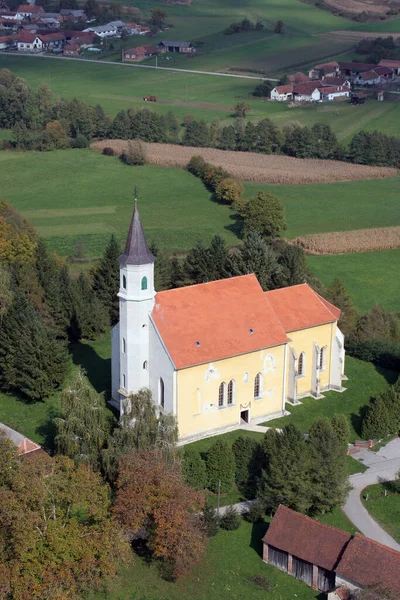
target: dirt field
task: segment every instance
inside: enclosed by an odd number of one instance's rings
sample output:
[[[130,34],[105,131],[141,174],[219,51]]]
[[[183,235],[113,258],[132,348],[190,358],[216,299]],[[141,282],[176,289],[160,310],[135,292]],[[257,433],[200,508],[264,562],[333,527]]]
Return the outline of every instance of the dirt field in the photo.
[[[395,168],[365,166],[330,160],[298,159],[285,156],[268,155],[242,152],[225,151],[209,148],[188,147],[168,144],[145,143],[147,154],[147,162],[156,165],[185,168],[191,157],[195,155],[200,155],[213,164],[224,168],[233,176],[245,181],[261,182],[279,184],[299,184],[352,181],[356,180],[375,179],[394,176],[398,173]],[[128,141],[122,140],[104,140],[92,143],[91,148],[100,151],[105,147],[111,147],[117,155],[121,154],[128,145]]]
[[[400,226],[390,227],[357,230],[342,232],[334,232],[322,234],[317,234],[296,238],[289,243],[302,247],[310,254],[339,254],[371,251],[386,250],[400,248]]]
[[[391,33],[373,32],[355,31],[337,30],[322,34],[318,34],[318,37],[326,39],[330,39],[333,41],[339,41],[358,42],[362,39],[375,39],[378,37],[385,38],[389,37],[393,37],[393,39],[400,39],[400,33]]]
[[[371,17],[385,17],[391,9],[399,8],[400,4],[398,0],[324,0],[324,4],[328,7],[332,8],[334,11],[342,14],[357,15],[362,13],[366,13]]]

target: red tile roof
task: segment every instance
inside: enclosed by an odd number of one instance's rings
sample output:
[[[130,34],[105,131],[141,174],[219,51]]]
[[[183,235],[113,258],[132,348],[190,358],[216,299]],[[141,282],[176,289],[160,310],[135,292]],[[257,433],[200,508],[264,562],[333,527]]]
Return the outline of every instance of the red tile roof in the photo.
[[[342,554],[345,547],[351,539],[351,535],[331,526],[319,522],[311,518],[280,505],[274,516],[267,532],[263,539],[263,542],[283,551],[287,552],[301,559],[330,571],[334,570]]]
[[[379,62],[379,66],[389,67],[393,68],[398,69],[400,68],[400,60],[383,59]]]
[[[20,5],[18,9],[18,12],[23,12],[27,13],[36,14],[43,12],[44,12],[44,10],[42,6],[26,5]]]
[[[152,314],[152,318],[175,366],[178,369],[231,357],[286,343],[288,339],[269,301],[258,282],[257,278],[252,274],[157,293]]]
[[[301,72],[296,72],[295,74],[291,75],[288,76],[288,78],[289,82],[293,83],[308,82],[310,81],[310,78],[308,76]]]
[[[331,61],[331,62],[320,64],[317,65],[313,68],[318,69],[323,69],[324,71],[333,72],[339,67],[339,63],[335,61]]]
[[[376,72],[374,71],[366,71],[361,73],[360,72],[360,77],[365,80],[367,81],[370,80],[374,80],[378,78],[378,76]]]
[[[317,294],[307,283],[265,292],[277,316],[284,328],[286,333],[336,321],[340,318],[340,310]]]
[[[294,93],[298,94],[302,94],[311,95],[314,91],[315,89],[319,89],[323,87],[324,84],[321,81],[317,80],[312,80],[312,81],[305,83],[297,83],[293,85],[293,89]]]
[[[33,43],[36,38],[39,37],[37,34],[21,33],[16,36],[17,41],[19,42],[26,43]]]
[[[336,85],[350,87],[350,83],[346,78],[340,77],[328,77],[322,82],[327,86]],[[347,82],[347,86],[346,85]]]
[[[393,69],[389,67],[383,66],[378,66],[374,68],[375,73],[376,73],[381,76],[388,74],[388,75],[392,74],[393,76]]]
[[[339,575],[355,582],[362,586],[370,586],[381,585],[385,588],[391,589],[395,593],[394,597],[398,598],[400,594],[400,553],[360,534],[356,533],[348,545],[336,570]]]
[[[349,70],[362,72],[363,71],[368,71],[372,69],[377,65],[373,64],[361,63],[356,62],[344,61],[340,61],[339,64],[340,70]]]
[[[285,94],[292,93],[293,91],[293,85],[291,84],[285,84],[287,85],[278,86],[274,89],[280,94]]]

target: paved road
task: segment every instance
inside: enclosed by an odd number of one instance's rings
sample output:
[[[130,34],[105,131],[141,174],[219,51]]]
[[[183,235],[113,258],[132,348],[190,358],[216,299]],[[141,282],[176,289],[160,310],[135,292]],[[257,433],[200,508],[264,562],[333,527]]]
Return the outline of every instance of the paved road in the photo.
[[[122,67],[135,68],[154,69],[160,71],[167,71],[188,73],[195,74],[215,76],[237,78],[256,80],[266,80],[274,82],[278,82],[280,80],[261,76],[253,76],[233,74],[227,73],[211,72],[164,67],[117,62],[114,62],[102,60],[77,58],[52,55],[35,54],[16,52],[6,52],[2,51],[0,55],[21,56],[47,59],[62,60],[69,60],[81,62],[100,64],[105,64],[113,66],[118,66]]]
[[[380,482],[393,480],[400,468],[400,438],[397,438],[375,453],[365,450],[361,452],[358,458],[363,458],[363,463],[370,468],[362,474],[352,475],[349,479],[353,488],[350,493],[344,508],[344,511],[348,517],[363,534],[385,545],[400,551],[400,545],[374,521],[362,504],[360,497],[361,492],[366,486]]]

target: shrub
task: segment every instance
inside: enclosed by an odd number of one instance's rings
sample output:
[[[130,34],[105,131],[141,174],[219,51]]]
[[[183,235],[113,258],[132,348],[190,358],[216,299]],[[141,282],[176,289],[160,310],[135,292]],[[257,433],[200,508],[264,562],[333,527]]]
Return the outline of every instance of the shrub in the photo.
[[[224,169],[221,167],[214,167],[214,172],[210,180],[209,184],[212,189],[215,190],[222,181],[227,178],[230,178],[230,174]]]
[[[240,517],[236,510],[233,506],[229,506],[224,513],[220,519],[220,528],[230,531],[237,530],[240,526],[240,521],[241,523]]]
[[[251,523],[257,523],[262,521],[264,517],[265,513],[265,506],[261,499],[257,499],[251,506],[249,510],[245,515],[246,520]]]
[[[352,341],[348,344],[347,349],[348,354],[359,359],[369,362],[371,362],[378,366],[398,371],[400,370],[400,344],[388,341],[372,339],[373,340],[360,342],[356,341]]]
[[[113,156],[115,155],[114,150],[110,147],[104,147],[102,151],[102,154],[106,156]]]
[[[187,447],[184,451],[184,456],[183,467],[186,483],[196,490],[201,490],[205,488],[207,483],[207,479],[205,462],[201,458],[200,454],[197,450]]]
[[[205,534],[209,537],[213,537],[218,533],[219,525],[219,519],[215,509],[207,503],[206,504],[203,510],[202,517],[202,522]]]
[[[244,187],[240,181],[236,179],[230,178],[225,178],[216,186],[215,193],[216,197],[220,202],[224,202],[228,204],[232,204],[238,201],[242,196],[244,192]]]
[[[203,178],[204,170],[207,165],[207,164],[203,157],[201,156],[192,156],[188,164],[187,165],[187,170],[194,175],[202,179]]]
[[[122,162],[128,165],[135,166],[144,165],[146,162],[146,152],[145,148],[143,144],[140,140],[133,140],[128,142],[128,149],[122,153],[121,158]]]
[[[76,148],[87,148],[89,145],[89,140],[84,136],[80,134],[76,136],[78,137],[72,139],[71,142],[71,147]]]

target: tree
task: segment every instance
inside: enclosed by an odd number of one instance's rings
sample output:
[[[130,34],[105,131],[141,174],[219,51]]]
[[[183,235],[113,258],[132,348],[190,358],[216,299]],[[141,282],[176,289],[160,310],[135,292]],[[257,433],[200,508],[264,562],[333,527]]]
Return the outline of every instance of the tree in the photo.
[[[76,339],[92,339],[106,330],[109,325],[109,313],[108,309],[93,292],[91,282],[87,276],[82,271],[78,279],[72,283],[72,291],[74,311],[72,327]]]
[[[19,391],[30,400],[40,400],[50,396],[64,380],[67,364],[67,352],[64,342],[56,337],[55,332],[46,326],[41,316],[27,299],[21,291],[17,290],[14,295],[13,301],[3,319],[2,327],[0,329],[0,384],[3,389]]]
[[[184,265],[184,271],[188,279],[192,283],[201,283],[225,278],[230,276],[232,271],[232,266],[225,240],[217,234],[212,240],[210,245],[207,249],[201,242],[197,243],[195,247],[191,249],[187,255]]]
[[[235,459],[231,447],[224,441],[220,439],[217,439],[208,450],[206,459],[207,479],[207,486],[212,492],[217,493],[220,484],[220,489],[221,493],[227,493],[231,491],[235,480]]]
[[[18,460],[10,455],[9,446],[7,460],[12,469],[7,478],[0,477],[0,592],[3,598],[11,598],[15,600],[51,598],[55,600],[71,599],[78,600],[88,592],[97,589],[114,578],[120,565],[128,562],[130,553],[128,542],[124,540],[120,530],[110,513],[110,496],[108,487],[102,482],[101,477],[85,465],[75,466],[71,460],[65,457],[58,457],[52,460],[46,455],[36,455],[27,460]],[[3,458],[4,443],[0,442],[0,452]]]
[[[211,506],[208,502],[206,502],[202,514],[202,524],[204,532],[207,537],[211,537],[215,536],[218,532],[219,528],[219,519],[217,514],[215,508]]]
[[[149,23],[151,26],[160,30],[165,26],[165,21],[167,17],[167,13],[165,10],[158,8],[151,10],[151,17]]]
[[[238,212],[243,220],[243,229],[245,235],[253,231],[258,232],[262,237],[273,238],[279,236],[279,232],[286,229],[286,223],[283,206],[277,198],[271,194],[264,192],[259,192],[256,197],[251,198],[245,203],[238,207]]]
[[[331,421],[333,431],[336,436],[338,440],[342,445],[344,450],[347,452],[348,445],[350,436],[350,430],[349,423],[347,417],[343,414],[334,414]]]
[[[258,496],[268,509],[275,510],[281,503],[294,510],[304,513],[309,510],[311,503],[311,461],[310,450],[301,432],[295,425],[289,424],[280,432],[272,429],[266,432],[262,445],[263,455],[260,465],[262,469],[259,487]]]
[[[238,101],[234,107],[234,113],[235,117],[241,118],[245,118],[247,114],[251,109],[249,103],[242,101]]]
[[[206,123],[202,120],[198,122],[194,120],[186,124],[185,131],[182,140],[183,145],[189,146],[204,147],[209,146],[209,131]]]
[[[281,34],[283,34],[285,31],[285,25],[283,21],[282,20],[278,20],[275,25],[274,29],[274,33]]]
[[[309,273],[306,260],[306,253],[302,248],[285,243],[278,256],[278,262],[282,270],[282,282],[284,286],[291,286],[300,284],[306,282],[309,278]]]
[[[246,494],[254,490],[254,483],[253,460],[258,445],[254,439],[240,435],[235,441],[232,446],[232,450],[235,458],[235,481],[240,491]]]
[[[57,120],[48,122],[46,125],[45,130],[42,137],[42,145],[41,149],[45,150],[64,149],[70,147],[70,139],[65,129],[61,123]]]
[[[271,246],[267,244],[259,234],[254,231],[250,231],[240,249],[240,254],[236,263],[237,272],[241,274],[255,274],[262,288],[267,291],[276,287],[281,278],[281,268],[277,261],[276,255]]]
[[[111,128],[111,137],[117,139],[127,139],[131,138],[131,121],[126,110],[121,110],[114,118]]]
[[[60,401],[61,407],[61,415],[54,420],[57,430],[55,441],[58,453],[68,456],[77,462],[85,462],[96,470],[100,465],[101,452],[110,434],[112,422],[111,415],[105,404],[104,396],[96,392],[87,379],[84,371],[78,366],[73,377],[67,388],[63,390]]]
[[[155,557],[164,561],[175,578],[187,573],[196,562],[201,558],[205,548],[205,538],[200,520],[196,515],[204,504],[204,497],[184,483],[180,462],[168,459],[159,451],[153,450],[133,452],[123,457],[120,466],[114,512],[119,522],[127,531],[138,532],[143,528],[147,531],[147,545]]]
[[[98,266],[96,266],[93,272],[93,290],[102,303],[109,311],[111,326],[115,325],[119,319],[119,299],[117,294],[119,290],[120,278],[118,258],[121,253],[121,248],[113,233],[110,239]]]
[[[358,325],[359,319],[359,313],[354,305],[351,297],[348,293],[344,285],[340,279],[336,277],[327,289],[327,299],[335,306],[340,309],[341,313],[338,325],[345,336],[347,336],[355,331]]]
[[[314,422],[310,429],[309,438],[312,459],[311,476],[311,493],[312,501],[310,509],[310,513],[327,513],[337,506],[343,506],[349,490],[348,475],[346,464],[346,455],[347,449],[340,438],[336,434],[331,424],[327,418],[320,418]]]
[[[225,150],[236,150],[236,131],[234,126],[230,125],[222,128],[219,139],[218,147]]]
[[[130,120],[131,122],[131,131],[132,137],[149,142],[162,142],[166,140],[167,136],[165,122],[163,118],[147,108],[144,108],[133,114]]]
[[[338,146],[337,138],[335,134],[332,130],[329,124],[321,123],[317,123],[312,126],[311,131],[314,138],[314,151],[313,155],[317,158],[325,159],[334,157]]]
[[[0,267],[0,327],[4,316],[7,312],[12,302],[13,298],[13,294],[11,290],[11,280],[10,273],[4,268]]]
[[[183,462],[183,469],[186,483],[195,490],[202,490],[206,487],[207,483],[206,467],[205,462],[201,457],[199,451],[187,446],[184,451]]]
[[[386,401],[385,396],[381,395],[368,405],[362,422],[362,428],[361,432],[363,439],[369,440],[374,439],[381,439],[396,431],[397,422],[393,422],[390,407]]]
[[[253,96],[258,97],[269,97],[270,93],[274,86],[272,82],[267,80],[266,80],[256,86],[252,93]]]
[[[144,144],[139,140],[133,140],[128,142],[128,147],[121,155],[121,159],[125,164],[133,166],[140,166],[145,164],[147,159],[146,150]]]
[[[220,201],[228,204],[232,204],[238,201],[242,196],[244,192],[244,187],[242,183],[238,180],[233,178],[224,178],[217,186],[215,190],[215,194],[216,198]]]
[[[143,388],[136,393],[130,396],[124,407],[124,413],[121,417],[119,423],[108,440],[107,447],[102,452],[102,461],[103,469],[109,481],[114,482],[117,476],[121,457],[135,450],[143,451],[156,448],[167,456],[173,454],[178,437],[178,433],[176,421],[172,415],[162,414],[158,418],[150,389]]]
[[[230,531],[236,530],[239,528],[241,521],[238,513],[236,509],[232,506],[228,506],[220,519],[220,528]]]
[[[376,305],[365,315],[361,317],[356,333],[356,338],[360,341],[368,341],[372,339],[379,340],[384,340],[398,342],[400,341],[400,330],[399,319],[393,314],[386,312],[380,305]]]

